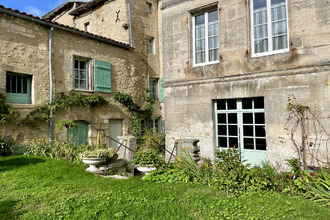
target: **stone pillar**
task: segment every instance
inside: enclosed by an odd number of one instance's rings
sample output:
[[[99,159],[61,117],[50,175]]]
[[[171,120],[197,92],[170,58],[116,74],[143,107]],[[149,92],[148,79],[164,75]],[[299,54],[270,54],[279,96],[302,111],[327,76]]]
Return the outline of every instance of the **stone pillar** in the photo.
[[[134,151],[135,151],[137,147],[136,142],[136,137],[134,136],[119,136],[117,137],[120,143],[123,143],[123,145],[125,146],[120,146],[120,144],[118,144],[118,149],[120,147],[118,154],[118,159],[123,159],[128,161],[126,162],[130,162],[132,160],[133,152],[131,151],[132,150]],[[127,146],[129,149],[126,148]]]
[[[185,151],[191,155],[192,157],[196,162],[200,160],[200,158],[199,154],[200,150],[197,144],[199,141],[199,139],[185,138],[181,139],[177,139],[176,141],[178,144],[178,148],[182,148]],[[177,156],[178,154],[178,149],[177,150]]]

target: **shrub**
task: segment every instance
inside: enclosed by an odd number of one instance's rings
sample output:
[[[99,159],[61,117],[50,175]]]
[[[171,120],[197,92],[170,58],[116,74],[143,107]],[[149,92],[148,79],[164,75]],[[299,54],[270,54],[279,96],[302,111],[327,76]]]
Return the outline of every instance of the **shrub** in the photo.
[[[1,135],[0,137],[0,156],[8,156],[12,155],[12,151],[11,151],[10,147],[13,143],[9,141],[8,136],[2,137]]]
[[[137,151],[136,151],[133,156],[133,160],[130,162],[134,164],[145,165],[151,164],[157,167],[163,166],[165,162],[164,159],[163,155],[160,155],[159,152],[153,149],[141,149]]]
[[[24,155],[27,151],[29,147],[25,145],[12,145],[10,148],[12,152],[12,155],[16,156],[20,155]]]

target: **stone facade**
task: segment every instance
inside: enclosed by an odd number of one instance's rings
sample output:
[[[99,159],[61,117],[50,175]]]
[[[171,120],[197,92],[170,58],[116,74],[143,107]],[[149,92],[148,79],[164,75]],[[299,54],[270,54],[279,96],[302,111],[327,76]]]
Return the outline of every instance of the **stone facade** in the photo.
[[[265,125],[267,147],[265,159],[279,166],[283,165],[287,159],[297,155],[290,138],[290,130],[284,129],[293,127],[293,121],[287,122],[288,114],[287,108],[289,94],[293,94],[301,104],[308,105],[329,133],[330,127],[329,110],[330,42],[329,15],[330,3],[326,1],[287,1],[288,14],[289,46],[287,51],[272,55],[253,57],[251,50],[251,28],[250,24],[252,1],[234,0],[215,1],[211,0],[183,0],[179,1],[163,0],[162,15],[163,44],[167,46],[163,48],[163,70],[165,82],[165,93],[166,143],[169,148],[173,147],[175,139],[188,138],[200,139],[201,156],[212,159],[217,147],[217,131],[215,107],[217,100],[263,97],[264,101]],[[219,42],[219,61],[214,64],[206,65],[193,65],[193,17],[211,9],[218,11]],[[320,136],[311,131],[310,136],[311,151],[317,152],[317,157],[325,161],[329,158],[329,136],[324,133]],[[316,146],[312,142],[318,138],[321,144]],[[319,163],[313,160],[313,165]]]

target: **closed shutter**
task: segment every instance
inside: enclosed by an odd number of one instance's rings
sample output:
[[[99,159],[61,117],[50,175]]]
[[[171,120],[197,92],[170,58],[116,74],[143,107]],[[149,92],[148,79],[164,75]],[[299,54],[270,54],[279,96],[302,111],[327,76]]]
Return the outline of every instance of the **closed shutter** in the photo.
[[[69,141],[70,139],[78,146],[87,144],[88,127],[88,123],[84,121],[75,121],[76,125],[77,123],[77,128],[68,128],[67,131],[67,137]]]
[[[159,100],[160,102],[164,102],[164,93],[163,82],[164,82],[163,78],[160,78],[159,81]]]
[[[107,62],[95,59],[94,62],[94,90],[100,92],[112,93],[111,92],[111,64]]]

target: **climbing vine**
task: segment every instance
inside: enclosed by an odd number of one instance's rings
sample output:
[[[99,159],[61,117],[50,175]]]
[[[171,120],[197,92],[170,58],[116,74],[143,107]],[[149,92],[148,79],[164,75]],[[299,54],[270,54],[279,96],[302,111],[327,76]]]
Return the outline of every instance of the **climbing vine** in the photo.
[[[140,136],[141,130],[141,116],[146,116],[146,118],[151,118],[152,113],[153,109],[150,97],[148,95],[146,99],[148,103],[145,108],[146,109],[143,109],[138,105],[135,103],[131,95],[119,92],[116,92],[114,96],[115,100],[116,100],[122,104],[127,110],[131,112],[133,119],[133,134],[136,136]]]
[[[0,124],[4,124],[7,122],[13,122],[17,120],[20,116],[20,113],[16,110],[10,105],[6,103],[6,99],[4,95],[0,93]]]

